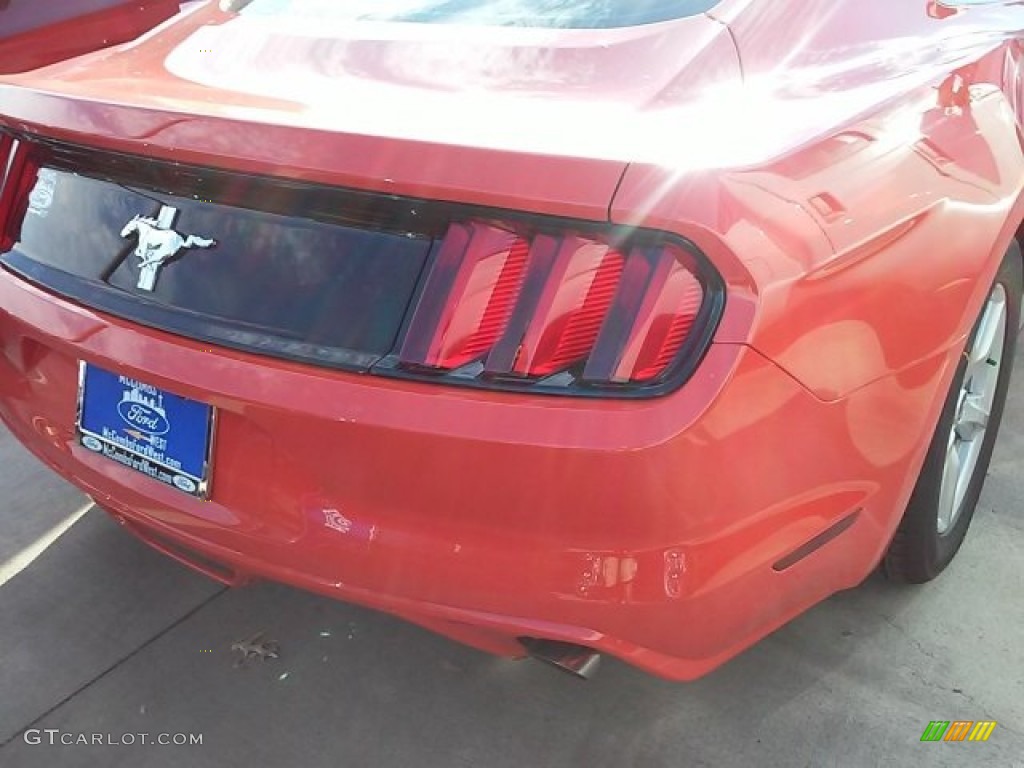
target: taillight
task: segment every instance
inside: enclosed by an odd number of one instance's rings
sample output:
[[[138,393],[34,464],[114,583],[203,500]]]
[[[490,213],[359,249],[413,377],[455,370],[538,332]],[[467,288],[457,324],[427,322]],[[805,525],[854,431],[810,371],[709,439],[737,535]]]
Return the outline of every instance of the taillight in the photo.
[[[453,381],[491,387],[602,393],[639,391],[663,385],[704,350],[721,299],[717,279],[688,243],[652,233],[597,233],[589,231],[531,232],[513,224],[471,221],[451,224],[440,245],[400,347],[397,372],[448,377]]]
[[[9,135],[0,133],[0,253],[10,250],[20,235],[16,227],[27,209],[29,196],[37,180],[38,166],[27,145],[14,139]]]
[[[11,163],[15,142],[12,136],[0,132],[0,251],[8,251],[7,236],[10,203],[9,198],[11,197],[8,187],[13,186],[9,182],[9,167]]]
[[[430,274],[401,352],[402,361],[409,364],[445,370],[455,369],[478,358],[491,349],[505,328],[521,287],[529,248],[528,241],[510,232],[476,223],[452,224],[443,242],[438,257]]]
[[[14,143],[13,136],[0,132],[0,186],[2,186],[3,179],[5,178],[7,165]]]
[[[704,298],[704,288],[690,267],[686,265],[687,253],[677,246],[669,244],[660,246],[634,248],[618,294],[583,374],[585,380],[596,382],[646,382],[659,378],[674,360],[691,332]]]

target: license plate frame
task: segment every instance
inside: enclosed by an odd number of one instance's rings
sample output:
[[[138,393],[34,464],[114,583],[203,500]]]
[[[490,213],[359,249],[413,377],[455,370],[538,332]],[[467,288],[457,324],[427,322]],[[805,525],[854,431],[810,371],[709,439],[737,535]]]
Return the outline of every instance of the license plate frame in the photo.
[[[212,406],[143,381],[80,360],[77,402],[76,431],[78,443],[87,450],[195,498],[208,500],[211,489],[212,455],[216,426],[216,409]]]

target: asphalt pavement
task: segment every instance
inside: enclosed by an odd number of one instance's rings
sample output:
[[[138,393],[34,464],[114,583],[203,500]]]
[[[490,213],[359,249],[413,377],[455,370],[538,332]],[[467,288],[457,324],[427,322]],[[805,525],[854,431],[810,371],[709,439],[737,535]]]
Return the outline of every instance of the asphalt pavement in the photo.
[[[0,766],[132,766],[326,766],[509,767],[562,766],[1024,766],[1024,362],[1020,347],[1016,380],[984,495],[963,551],[948,572],[927,587],[892,586],[877,576],[815,608],[709,676],[692,684],[669,683],[607,658],[597,678],[584,683],[538,663],[491,658],[384,615],[268,583],[230,591],[151,551],[94,508],[67,524],[88,500],[27,455],[0,427]],[[990,720],[998,723],[987,743],[921,743],[922,732],[932,720]],[[280,657],[238,665],[231,645],[260,631],[280,645]],[[156,740],[202,743],[142,744]]]

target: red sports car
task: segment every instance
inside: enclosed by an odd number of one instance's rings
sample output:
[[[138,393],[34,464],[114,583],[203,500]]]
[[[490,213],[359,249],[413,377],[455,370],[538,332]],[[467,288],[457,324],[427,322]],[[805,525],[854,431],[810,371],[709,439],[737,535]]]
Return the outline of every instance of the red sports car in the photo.
[[[64,5],[8,0],[0,17],[0,417],[17,437],[130,530],[169,555],[231,585],[266,577],[389,612],[471,645],[508,656],[534,655],[586,675],[603,652],[675,680],[700,676],[832,593],[858,584],[880,564],[894,578],[923,583],[947,566],[965,537],[983,482],[1005,402],[1021,318],[1024,223],[1024,3],[941,0],[227,0],[191,3],[80,0]]]

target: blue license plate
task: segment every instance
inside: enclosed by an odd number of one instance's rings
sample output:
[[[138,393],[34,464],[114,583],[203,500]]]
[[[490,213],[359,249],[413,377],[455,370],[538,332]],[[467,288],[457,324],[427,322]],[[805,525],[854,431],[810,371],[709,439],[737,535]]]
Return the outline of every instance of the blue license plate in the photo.
[[[80,380],[78,429],[80,444],[92,451],[193,496],[206,499],[208,493],[210,448],[213,423],[213,407],[166,391],[144,382],[83,363]]]

